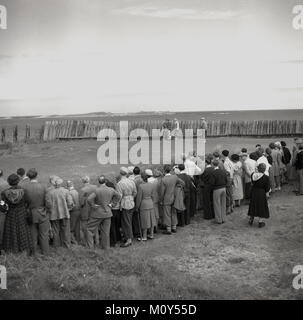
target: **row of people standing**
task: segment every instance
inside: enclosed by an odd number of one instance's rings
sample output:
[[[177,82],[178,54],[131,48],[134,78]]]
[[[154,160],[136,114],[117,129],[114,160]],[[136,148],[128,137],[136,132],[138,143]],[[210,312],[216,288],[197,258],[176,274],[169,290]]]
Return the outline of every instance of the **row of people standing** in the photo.
[[[1,207],[1,249],[7,252],[17,252],[26,250],[32,253],[38,252],[40,247],[42,253],[48,254],[50,242],[54,247],[63,246],[69,248],[72,243],[78,243],[93,248],[101,242],[101,247],[105,249],[112,245],[116,245],[118,241],[122,241],[121,246],[126,247],[132,244],[132,240],[134,236],[143,241],[153,238],[158,226],[165,227],[165,234],[176,233],[178,221],[181,226],[189,223],[191,215],[191,191],[194,187],[193,179],[185,174],[185,166],[180,166],[180,178],[172,172],[172,166],[166,165],[163,172],[149,169],[141,173],[139,168],[121,168],[119,176],[112,182],[101,175],[98,179],[99,187],[90,183],[90,178],[86,176],[81,179],[83,186],[77,191],[71,181],[67,181],[64,188],[64,180],[57,176],[51,176],[49,180],[49,188],[37,181],[38,172],[33,168],[20,176],[13,174],[9,176],[6,183],[2,177],[0,181],[2,202]],[[1,170],[0,175],[4,175]]]

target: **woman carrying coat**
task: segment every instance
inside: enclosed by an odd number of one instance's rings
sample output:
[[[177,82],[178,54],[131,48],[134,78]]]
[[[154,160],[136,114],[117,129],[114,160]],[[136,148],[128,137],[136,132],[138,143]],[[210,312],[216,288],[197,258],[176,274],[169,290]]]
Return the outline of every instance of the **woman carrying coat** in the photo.
[[[251,200],[249,206],[248,216],[250,217],[249,222],[250,225],[253,225],[254,218],[257,217],[259,218],[258,226],[260,228],[265,226],[263,219],[269,219],[269,211],[267,199],[267,194],[270,189],[270,184],[269,177],[264,174],[266,167],[265,163],[260,163],[257,168],[257,172],[252,174],[252,185]]]

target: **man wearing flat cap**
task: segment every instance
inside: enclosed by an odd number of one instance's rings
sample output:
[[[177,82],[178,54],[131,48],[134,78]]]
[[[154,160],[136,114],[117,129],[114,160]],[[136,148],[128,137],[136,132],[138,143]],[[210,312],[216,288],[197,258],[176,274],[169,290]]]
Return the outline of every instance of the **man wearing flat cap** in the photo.
[[[116,189],[120,195],[121,199],[120,206],[122,212],[121,217],[121,224],[124,235],[126,241],[120,247],[127,247],[132,245],[133,231],[132,223],[135,206],[135,198],[137,194],[137,190],[136,185],[134,181],[127,178],[128,173],[128,169],[124,167],[120,167],[120,174],[121,178],[117,185]]]
[[[74,203],[71,195],[69,191],[62,186],[63,180],[59,177],[54,177],[50,180],[54,187],[53,189],[49,189],[46,195],[46,206],[47,210],[50,215],[50,219],[51,225],[53,231],[54,239],[53,243],[55,247],[63,246],[69,248],[71,243],[70,226],[70,211],[73,207]]]

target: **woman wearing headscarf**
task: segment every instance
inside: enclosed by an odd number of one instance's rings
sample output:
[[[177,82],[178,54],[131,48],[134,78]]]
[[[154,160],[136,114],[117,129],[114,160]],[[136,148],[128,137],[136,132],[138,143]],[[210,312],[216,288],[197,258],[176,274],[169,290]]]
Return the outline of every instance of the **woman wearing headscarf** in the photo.
[[[258,217],[259,219],[258,225],[260,228],[265,226],[265,222],[262,220],[269,218],[269,211],[267,199],[267,194],[270,189],[270,184],[269,177],[263,173],[266,171],[266,166],[263,162],[257,166],[257,172],[252,174],[252,185],[251,200],[249,206],[248,216],[250,217],[249,224],[252,225],[255,217]]]
[[[143,182],[138,187],[138,191],[136,199],[136,209],[139,213],[141,231],[143,236],[137,239],[139,240],[146,241],[147,237],[150,239],[154,239],[154,228],[156,225],[156,219],[153,200],[154,196],[154,188],[152,183],[148,183],[148,177],[144,171],[141,175]],[[151,231],[148,237],[147,235],[147,231]]]
[[[242,200],[244,196],[243,193],[243,186],[242,177],[243,173],[242,164],[239,155],[235,154],[231,155],[231,159],[233,166],[233,183],[232,188],[233,200],[235,203],[235,207],[240,207],[241,200]]]
[[[7,180],[10,187],[2,192],[1,196],[3,201],[6,203],[8,210],[6,214],[6,219],[4,228],[3,241],[3,248],[5,252],[9,252],[16,253],[26,251],[30,254],[33,250],[33,246],[31,234],[29,224],[27,212],[26,210],[25,195],[24,189],[18,186],[19,178],[16,174],[11,174]]]

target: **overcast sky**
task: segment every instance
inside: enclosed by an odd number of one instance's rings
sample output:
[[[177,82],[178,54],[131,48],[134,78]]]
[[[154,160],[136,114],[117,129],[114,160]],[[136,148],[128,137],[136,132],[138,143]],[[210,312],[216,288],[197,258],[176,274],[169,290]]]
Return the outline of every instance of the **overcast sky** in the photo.
[[[0,4],[6,6],[8,11],[8,30],[0,30],[0,116],[47,114],[83,113],[96,111],[129,112],[144,110],[186,110],[233,109],[303,108],[303,30],[297,31],[292,28],[293,6],[301,1],[282,0],[113,0],[0,0]]]

